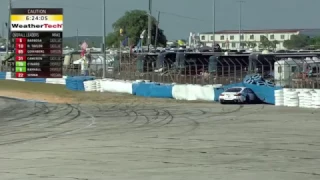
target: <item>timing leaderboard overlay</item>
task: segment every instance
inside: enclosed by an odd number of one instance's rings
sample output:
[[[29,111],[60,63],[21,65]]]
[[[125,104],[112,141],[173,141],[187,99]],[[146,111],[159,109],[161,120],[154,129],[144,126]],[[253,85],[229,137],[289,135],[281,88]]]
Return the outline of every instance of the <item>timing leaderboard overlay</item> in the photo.
[[[11,37],[13,41],[13,45],[15,50],[15,62],[12,71],[16,78],[62,78],[63,56],[63,8],[58,8],[51,9],[45,8],[34,8],[30,9],[26,8],[15,8],[11,10]]]

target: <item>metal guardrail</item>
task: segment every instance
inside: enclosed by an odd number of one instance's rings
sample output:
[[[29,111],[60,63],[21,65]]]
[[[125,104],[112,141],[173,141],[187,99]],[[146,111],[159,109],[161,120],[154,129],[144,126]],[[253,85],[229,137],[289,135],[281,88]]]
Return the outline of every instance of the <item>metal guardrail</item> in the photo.
[[[228,84],[242,82],[245,76],[253,73],[262,75],[263,78],[272,81],[277,85],[296,88],[320,88],[320,59],[320,54],[312,53],[278,54],[231,54],[227,55],[207,53],[182,53],[169,52],[160,55],[158,54],[123,54],[115,56],[108,64],[107,78],[121,79],[126,80],[133,80],[142,79],[156,82],[165,83],[199,84],[203,85],[210,84]],[[103,71],[103,67],[102,62],[94,62],[93,60],[89,67],[89,74],[98,77],[102,77]],[[81,75],[81,71],[80,66],[71,64],[63,66],[63,71],[64,75],[73,76],[77,76]],[[10,67],[6,65],[2,65],[0,71],[11,71]],[[101,55],[92,55],[91,59],[97,59]]]

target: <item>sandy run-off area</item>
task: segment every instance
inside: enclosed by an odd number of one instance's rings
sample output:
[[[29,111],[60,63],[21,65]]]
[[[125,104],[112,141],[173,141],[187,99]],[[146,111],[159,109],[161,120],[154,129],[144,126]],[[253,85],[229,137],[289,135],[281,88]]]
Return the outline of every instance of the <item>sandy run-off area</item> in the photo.
[[[16,98],[27,100],[40,101],[55,103],[69,103],[74,101],[74,99],[66,97],[63,97],[52,94],[45,94],[28,92],[13,90],[0,90],[0,96],[2,96]]]

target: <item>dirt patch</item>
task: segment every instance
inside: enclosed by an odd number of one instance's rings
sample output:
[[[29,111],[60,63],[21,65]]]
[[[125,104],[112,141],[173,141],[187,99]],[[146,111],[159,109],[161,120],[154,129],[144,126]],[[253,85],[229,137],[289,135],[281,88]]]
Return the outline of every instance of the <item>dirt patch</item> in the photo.
[[[4,96],[24,99],[42,101],[54,103],[131,103],[153,104],[158,103],[190,103],[190,101],[180,101],[172,99],[150,98],[140,97],[128,94],[103,92],[105,93],[96,92],[92,92],[74,91],[69,90],[63,85],[47,84],[43,83],[25,82],[5,80],[0,80],[0,96]],[[208,104],[213,102],[193,101],[191,103],[204,103]]]
[[[15,90],[13,91],[0,90],[0,96],[3,96],[17,98],[29,100],[43,101],[47,102],[58,103],[70,103],[74,101],[75,100],[71,98],[67,98],[51,95],[47,94],[43,94],[28,92],[20,92]]]
[[[55,103],[145,103],[159,103],[176,102],[176,100],[171,99],[167,99],[147,98],[134,96],[129,94],[111,93],[106,92],[102,93],[98,92],[87,92],[73,91],[66,89],[65,85],[46,84],[42,83],[26,82],[14,81],[6,80],[2,80],[0,83],[0,96],[5,96],[18,98],[32,100],[43,101]]]

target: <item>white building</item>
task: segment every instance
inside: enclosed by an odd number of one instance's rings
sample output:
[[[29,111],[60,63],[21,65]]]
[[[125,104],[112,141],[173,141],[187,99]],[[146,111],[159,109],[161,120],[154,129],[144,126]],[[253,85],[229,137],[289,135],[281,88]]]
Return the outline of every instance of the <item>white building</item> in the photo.
[[[242,46],[245,44],[250,44],[251,46],[255,45],[255,49],[259,50],[260,40],[262,36],[267,37],[269,41],[278,41],[278,44],[276,46],[276,50],[284,49],[283,42],[290,39],[292,35],[296,35],[301,34],[306,35],[312,37],[320,35],[320,29],[275,29],[271,30],[242,30],[239,36],[239,30],[224,30],[215,32],[215,43],[220,45],[221,48],[226,49],[235,50],[240,48],[239,37],[241,37]],[[200,42],[207,46],[212,47],[213,37],[213,32],[205,32],[200,34]],[[251,48],[246,46],[243,48]]]

